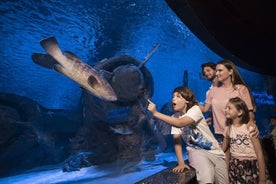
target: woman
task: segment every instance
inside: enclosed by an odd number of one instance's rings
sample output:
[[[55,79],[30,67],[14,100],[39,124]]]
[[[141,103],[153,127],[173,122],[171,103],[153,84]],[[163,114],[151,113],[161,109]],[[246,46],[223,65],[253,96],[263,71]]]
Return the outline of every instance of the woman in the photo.
[[[254,113],[256,110],[256,106],[252,95],[249,87],[245,83],[235,65],[232,61],[228,60],[223,60],[218,62],[216,66],[217,85],[213,86],[210,90],[206,98],[204,106],[200,105],[200,107],[203,113],[207,112],[212,107],[212,111],[213,123],[215,135],[218,141],[222,144],[224,130],[226,126],[225,122],[226,122],[225,110],[226,104],[230,98],[239,97],[244,100],[250,112],[250,120],[249,124],[255,128],[251,132],[254,136],[258,136],[258,130],[256,127],[254,119]]]

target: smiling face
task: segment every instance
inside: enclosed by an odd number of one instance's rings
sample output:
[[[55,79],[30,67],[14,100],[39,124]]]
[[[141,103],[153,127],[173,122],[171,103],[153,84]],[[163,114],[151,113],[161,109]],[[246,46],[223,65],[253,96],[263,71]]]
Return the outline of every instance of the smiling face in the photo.
[[[173,110],[176,112],[178,112],[182,114],[186,113],[187,105],[188,101],[182,97],[180,93],[176,92],[174,92],[172,98],[172,102]]]
[[[215,70],[208,66],[204,67],[203,71],[203,75],[207,80],[212,81],[216,76],[216,70]]]
[[[237,110],[237,109],[233,103],[229,102],[226,104],[225,113],[226,118],[233,119],[234,119],[241,115],[242,112],[239,110]]]
[[[233,70],[232,69],[228,70],[223,64],[217,64],[216,67],[216,76],[218,81],[223,83],[224,82],[227,80],[231,80],[231,76],[233,72]]]

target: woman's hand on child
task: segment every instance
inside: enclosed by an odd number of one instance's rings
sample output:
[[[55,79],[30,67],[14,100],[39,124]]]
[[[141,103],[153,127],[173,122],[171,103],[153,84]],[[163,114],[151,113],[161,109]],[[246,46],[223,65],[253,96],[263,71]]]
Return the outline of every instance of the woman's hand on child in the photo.
[[[259,134],[259,131],[257,127],[256,123],[251,120],[250,120],[248,124],[247,123],[247,127],[249,131],[250,136],[253,137],[258,138]]]

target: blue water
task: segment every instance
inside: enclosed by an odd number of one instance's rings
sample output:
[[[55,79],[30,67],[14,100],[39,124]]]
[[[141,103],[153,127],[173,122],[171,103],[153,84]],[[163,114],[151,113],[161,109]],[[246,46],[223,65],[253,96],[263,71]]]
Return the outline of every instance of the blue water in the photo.
[[[68,50],[74,53],[83,61],[88,63],[92,66],[103,59],[124,54],[129,54],[141,62],[156,42],[161,45],[146,64],[154,79],[154,91],[153,100],[159,109],[171,99],[171,92],[176,86],[183,85],[184,70],[188,75],[188,85],[194,92],[199,101],[203,102],[205,98],[205,92],[209,87],[210,83],[200,77],[201,70],[200,65],[207,61],[216,61],[223,59],[200,41],[178,18],[168,6],[164,0],[126,0],[122,1],[114,0],[65,0],[61,1],[55,0],[50,1],[38,0],[15,0],[9,1],[5,0],[0,2],[0,32],[1,36],[0,43],[0,92],[13,93],[31,98],[47,108],[54,109],[74,109],[78,106],[81,90],[78,85],[66,77],[37,65],[31,59],[32,52],[46,52],[39,44],[40,40],[50,36],[56,37],[63,51]],[[276,79],[253,72],[249,71],[243,68],[238,68],[253,92],[257,103],[256,120],[262,134],[269,132],[269,117],[275,110],[274,98],[267,91],[270,80]]]

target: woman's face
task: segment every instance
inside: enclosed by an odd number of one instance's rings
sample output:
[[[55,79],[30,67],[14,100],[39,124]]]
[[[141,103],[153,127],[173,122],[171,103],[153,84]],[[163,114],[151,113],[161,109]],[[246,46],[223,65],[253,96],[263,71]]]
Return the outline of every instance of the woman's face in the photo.
[[[216,67],[216,76],[218,81],[223,83],[224,82],[227,80],[231,80],[232,70],[228,70],[223,64],[217,64]]]

